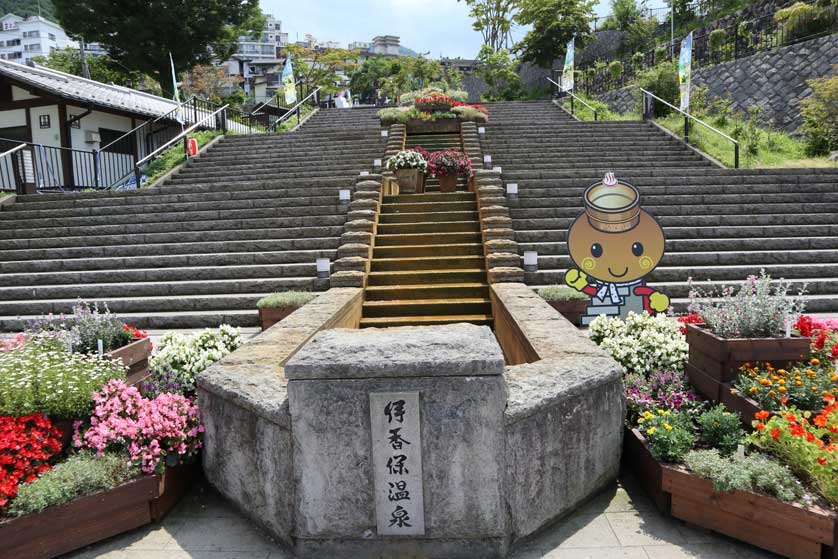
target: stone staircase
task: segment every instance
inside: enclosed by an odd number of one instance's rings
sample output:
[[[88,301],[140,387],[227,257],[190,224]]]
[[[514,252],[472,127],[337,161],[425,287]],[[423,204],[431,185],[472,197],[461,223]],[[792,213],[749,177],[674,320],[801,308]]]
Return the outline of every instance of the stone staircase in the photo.
[[[363,309],[362,327],[444,324],[462,322],[492,325],[492,318],[477,202],[473,192],[394,195],[383,197]]]
[[[0,331],[19,331],[24,321],[48,313],[68,313],[78,298],[103,303],[127,321],[142,328],[193,328],[227,323],[242,326],[257,325],[256,300],[272,291],[292,289],[316,290],[328,288],[328,280],[316,279],[315,258],[326,257],[334,260],[346,220],[347,206],[339,204],[338,189],[352,189],[360,170],[372,170],[372,162],[384,153],[375,109],[320,110],[296,132],[261,136],[227,136],[162,187],[131,191],[20,196],[0,212]]]
[[[447,149],[454,149],[461,152],[463,151],[462,139],[460,133],[438,133],[434,134],[407,134],[405,144],[406,149],[420,147],[424,150],[430,152],[439,151]],[[427,175],[425,181],[425,192],[439,192],[439,182],[437,178]],[[458,178],[458,189],[466,191],[468,179],[462,176]]]
[[[539,252],[539,271],[526,274],[526,283],[537,286],[562,283],[565,270],[571,265],[565,244],[567,228],[582,211],[582,193],[609,170],[641,191],[643,207],[658,218],[667,235],[666,254],[648,282],[670,296],[681,310],[688,298],[687,278],[716,285],[739,281],[763,268],[773,277],[789,279],[794,290],[807,284],[809,312],[838,313],[838,169],[721,169],[650,124],[635,122],[579,122],[548,101],[489,103],[490,119],[482,149],[503,169],[503,182],[519,183],[519,197],[508,202],[520,252],[531,250]]]

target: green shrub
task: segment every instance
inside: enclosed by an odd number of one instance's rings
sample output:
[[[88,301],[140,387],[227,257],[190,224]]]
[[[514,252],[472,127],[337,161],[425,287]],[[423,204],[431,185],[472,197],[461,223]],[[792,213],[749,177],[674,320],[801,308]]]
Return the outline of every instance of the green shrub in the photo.
[[[635,52],[631,58],[631,62],[632,66],[636,72],[640,70],[643,66],[645,62],[645,57],[644,53],[640,52]]]
[[[539,289],[538,293],[545,301],[561,301],[582,300],[586,300],[590,298],[588,295],[566,286],[550,286]]]
[[[699,415],[697,422],[700,428],[702,441],[709,446],[718,450],[721,455],[728,456],[734,453],[744,437],[744,433],[738,414],[729,412],[720,404]]]
[[[453,107],[451,113],[465,121],[469,121],[484,124],[488,122],[488,115],[484,112],[473,107],[463,106]]]
[[[587,80],[592,81],[596,78],[597,71],[595,67],[590,67],[585,70],[585,76]]]
[[[40,412],[54,419],[74,419],[87,414],[93,407],[92,394],[100,390],[109,380],[125,378],[124,368],[111,361],[94,355],[68,352],[64,340],[39,337],[21,347],[0,353],[0,414],[17,416]]]
[[[654,60],[655,66],[671,60],[671,55],[669,46],[664,45],[660,45],[655,48],[654,53]]]
[[[613,80],[619,80],[623,73],[623,67],[622,63],[618,60],[613,60],[608,66],[608,70]]]
[[[148,181],[144,184],[144,188],[150,186],[159,178],[169,171],[185,161],[185,155],[182,143],[177,143],[151,162],[142,172],[148,177]],[[199,149],[206,145],[215,138],[224,134],[219,130],[209,130],[205,131],[197,131],[189,135],[196,140]]]
[[[649,91],[677,107],[680,94],[678,79],[677,65],[672,62],[665,62],[645,71],[640,74],[638,83],[640,87]],[[662,117],[668,115],[672,109],[655,99],[654,104],[655,117]]]
[[[803,130],[806,140],[806,152],[810,155],[824,155],[838,149],[838,65],[835,65],[835,75],[808,81],[808,85],[812,88],[812,95],[801,102],[802,107],[801,112],[804,119]]]
[[[315,293],[299,291],[287,291],[285,292],[277,292],[262,298],[257,303],[257,309],[264,309],[292,307],[298,308],[306,304],[317,297]]]
[[[787,467],[763,455],[754,454],[741,458],[725,458],[715,449],[709,450],[695,450],[686,454],[684,461],[688,468],[698,475],[712,481],[715,490],[719,492],[745,491],[766,493],[783,501],[794,501],[800,498],[804,493],[803,487]]]
[[[93,452],[83,452],[70,457],[30,483],[25,483],[20,486],[17,496],[10,504],[7,511],[9,516],[22,516],[39,512],[49,507],[67,503],[77,498],[114,488],[137,476],[139,472],[131,466],[129,458],[121,454],[106,453],[98,457]]]
[[[638,428],[643,434],[649,446],[650,452],[657,460],[670,463],[680,463],[695,444],[696,440],[692,424],[687,414],[679,411],[657,410],[657,413],[646,410],[638,420]]]
[[[755,105],[751,105],[748,109],[748,115],[744,129],[743,138],[745,153],[750,156],[758,155],[761,141],[762,133],[759,127],[758,119],[761,109]]]
[[[723,48],[725,40],[727,39],[727,32],[723,29],[715,29],[710,33],[709,40],[709,44],[711,53],[718,56]]]

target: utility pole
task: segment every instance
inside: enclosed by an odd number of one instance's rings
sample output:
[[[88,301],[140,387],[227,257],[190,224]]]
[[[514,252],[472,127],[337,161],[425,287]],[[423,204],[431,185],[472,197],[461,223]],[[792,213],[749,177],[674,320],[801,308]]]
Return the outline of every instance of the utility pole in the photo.
[[[675,0],[670,0],[671,12],[670,16],[671,24],[671,42],[670,40],[671,59],[674,59],[675,52],[674,29],[675,28],[674,23],[674,16],[675,18],[674,10],[674,6]]]
[[[82,73],[84,78],[90,79],[90,73],[86,57],[86,44],[82,36],[80,39],[80,57],[82,68]]]

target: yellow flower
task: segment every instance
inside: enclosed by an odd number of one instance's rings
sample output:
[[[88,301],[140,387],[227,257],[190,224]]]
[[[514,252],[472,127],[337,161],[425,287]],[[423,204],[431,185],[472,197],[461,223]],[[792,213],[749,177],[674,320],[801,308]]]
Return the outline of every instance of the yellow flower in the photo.
[[[645,419],[646,418],[641,417],[639,419],[638,417],[637,423],[640,424],[644,423]]]
[[[645,432],[649,435],[653,435],[655,433],[656,429],[655,427],[651,427]]]
[[[811,364],[815,366],[817,366],[821,363],[820,362],[818,358],[812,358],[810,361]]]
[[[810,411],[805,411],[803,414],[804,418],[809,419],[811,416],[812,415]]]
[[[670,431],[673,429],[671,425],[667,423],[663,423],[663,427],[668,431]]]
[[[740,392],[736,389],[731,387],[730,392],[732,395],[736,395]],[[755,391],[755,388],[751,390]]]
[[[782,386],[778,388],[778,391],[781,393],[786,393],[787,391],[788,390],[784,387]]]
[[[652,419],[656,416],[653,413],[649,411],[645,411],[644,413],[644,417],[647,419]]]
[[[753,394],[759,391],[757,387],[751,387],[749,390],[750,393]]]

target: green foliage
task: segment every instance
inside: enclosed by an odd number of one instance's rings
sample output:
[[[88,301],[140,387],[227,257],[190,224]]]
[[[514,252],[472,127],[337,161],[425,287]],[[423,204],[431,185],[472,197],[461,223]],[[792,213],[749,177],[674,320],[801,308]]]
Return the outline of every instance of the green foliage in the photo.
[[[139,72],[132,72],[120,67],[107,55],[100,56],[86,56],[90,78],[96,81],[130,87],[136,87],[143,81],[143,75]],[[52,69],[79,76],[83,76],[82,63],[79,49],[69,48],[51,51],[47,57],[41,56],[32,59],[37,63]]]
[[[596,111],[598,120],[640,120],[640,115],[633,113],[620,114],[615,112],[605,103],[580,93],[575,95],[582,99]],[[578,102],[574,104],[574,114],[579,120],[592,121],[594,118],[593,112],[585,106]],[[571,106],[569,100],[565,100],[563,103],[564,108],[570,111]]]
[[[589,296],[570,287],[557,285],[542,288],[538,290],[538,294],[546,301],[560,301],[583,300],[589,299]]]
[[[159,178],[169,171],[185,161],[185,156],[183,144],[177,143],[151,162],[142,172],[149,178],[145,186],[150,186]],[[203,131],[195,132],[189,135],[196,139],[198,144],[199,149],[216,137],[222,135],[222,132],[214,130]]]
[[[727,32],[723,29],[714,29],[710,34],[709,39],[709,43],[711,51],[717,53],[722,49],[723,44],[727,37]]]
[[[488,115],[484,112],[473,107],[463,106],[453,107],[451,112],[463,121],[469,121],[481,124],[484,124],[488,122]]]
[[[478,56],[480,64],[476,72],[486,83],[489,89],[483,97],[486,101],[507,101],[517,99],[522,96],[522,88],[520,78],[517,72],[517,62],[512,58],[507,50],[503,49],[493,52],[489,45],[483,45]]]
[[[46,508],[67,503],[77,498],[112,489],[137,476],[139,472],[131,466],[129,458],[121,454],[108,453],[98,456],[92,452],[83,452],[72,456],[52,469],[42,474],[32,482],[22,484],[17,495],[7,509],[8,516],[21,516],[40,512]]]
[[[608,70],[613,80],[619,80],[623,73],[623,67],[622,63],[618,60],[613,60],[608,66]]]
[[[642,12],[640,7],[635,0],[611,0],[611,13],[617,29],[624,30],[628,28],[642,17]]]
[[[55,338],[38,337],[23,346],[0,354],[0,414],[17,416],[40,412],[50,417],[60,419],[74,419],[89,413],[93,406],[92,395],[110,380],[125,378],[125,372],[121,366],[107,359],[79,353],[69,353],[63,339]]]
[[[365,100],[375,99],[378,93],[383,87],[385,78],[390,76],[397,72],[396,66],[398,65],[397,59],[386,58],[382,56],[378,56],[366,60],[351,74],[349,86],[351,91]]]
[[[803,131],[806,138],[806,153],[810,155],[825,155],[838,149],[838,66],[835,66],[835,75],[812,80],[807,82],[812,89],[812,95],[801,102],[801,112],[804,118]]]
[[[642,67],[645,62],[645,56],[643,52],[635,52],[632,56],[631,60],[632,66],[637,72]]]
[[[653,18],[640,18],[631,23],[626,29],[618,49],[618,54],[623,56],[640,51],[642,57],[642,52],[648,50],[650,44],[653,42],[658,23],[657,19]]]
[[[575,37],[577,53],[582,49],[592,36],[591,25],[594,15],[593,8],[594,4],[593,0],[520,0],[520,9],[515,18],[515,22],[522,26],[532,27],[514,47],[519,54],[522,61],[528,61],[542,67],[549,67],[558,53],[564,52],[570,39]]]
[[[721,455],[728,456],[735,452],[739,444],[743,441],[744,433],[738,414],[726,411],[725,407],[720,404],[702,413],[698,418],[697,422],[700,428],[702,441],[709,446],[718,450]]]
[[[678,80],[678,74],[677,65],[673,62],[664,62],[639,74],[638,81],[638,85],[642,88],[647,90],[664,100],[672,104],[677,106],[680,94]],[[654,111],[655,117],[662,117],[667,115],[672,111],[669,107],[655,99],[654,104]]]
[[[262,298],[257,303],[257,308],[262,309],[285,308],[289,307],[298,308],[306,304],[316,298],[317,294],[309,292],[297,291],[288,291],[284,292],[277,292]]]
[[[653,411],[645,411],[638,420],[638,428],[643,434],[649,446],[650,452],[657,460],[670,463],[680,463],[697,442],[689,416],[684,412],[660,409]]]
[[[508,48],[511,37],[512,22],[520,0],[463,0],[470,9],[470,15],[473,20],[473,30],[481,32],[484,45],[488,46],[493,52],[497,52],[504,48]]]
[[[341,89],[342,76],[352,74],[358,66],[356,62],[359,56],[359,52],[355,50],[328,48],[322,48],[316,39],[309,38],[309,47],[293,44],[286,47],[286,51],[291,55],[295,66],[295,77],[311,87],[321,87],[324,94],[333,94]]]
[[[258,0],[244,0],[236,3],[225,0],[203,0],[199,2],[178,1],[172,2],[157,0],[127,4],[110,0],[54,0],[57,17],[67,32],[91,42],[99,42],[107,48],[111,57],[128,68],[154,77],[160,84],[166,97],[171,97],[175,88],[172,82],[169,52],[173,56],[175,68],[180,72],[187,71],[196,65],[209,63],[216,57],[223,60],[229,57],[239,35],[261,34],[264,19],[259,8]]]
[[[659,65],[671,60],[671,53],[669,47],[664,45],[660,45],[655,47],[654,54],[654,64]]]
[[[788,502],[797,500],[804,495],[803,487],[787,467],[761,454],[752,454],[742,458],[725,458],[715,449],[709,450],[693,450],[684,457],[684,461],[688,468],[698,475],[712,481],[716,491],[721,492],[744,491],[764,493]]]
[[[4,15],[10,13],[23,17],[28,17],[34,15],[40,15],[46,19],[56,22],[55,9],[52,0],[0,0],[0,13]]]

